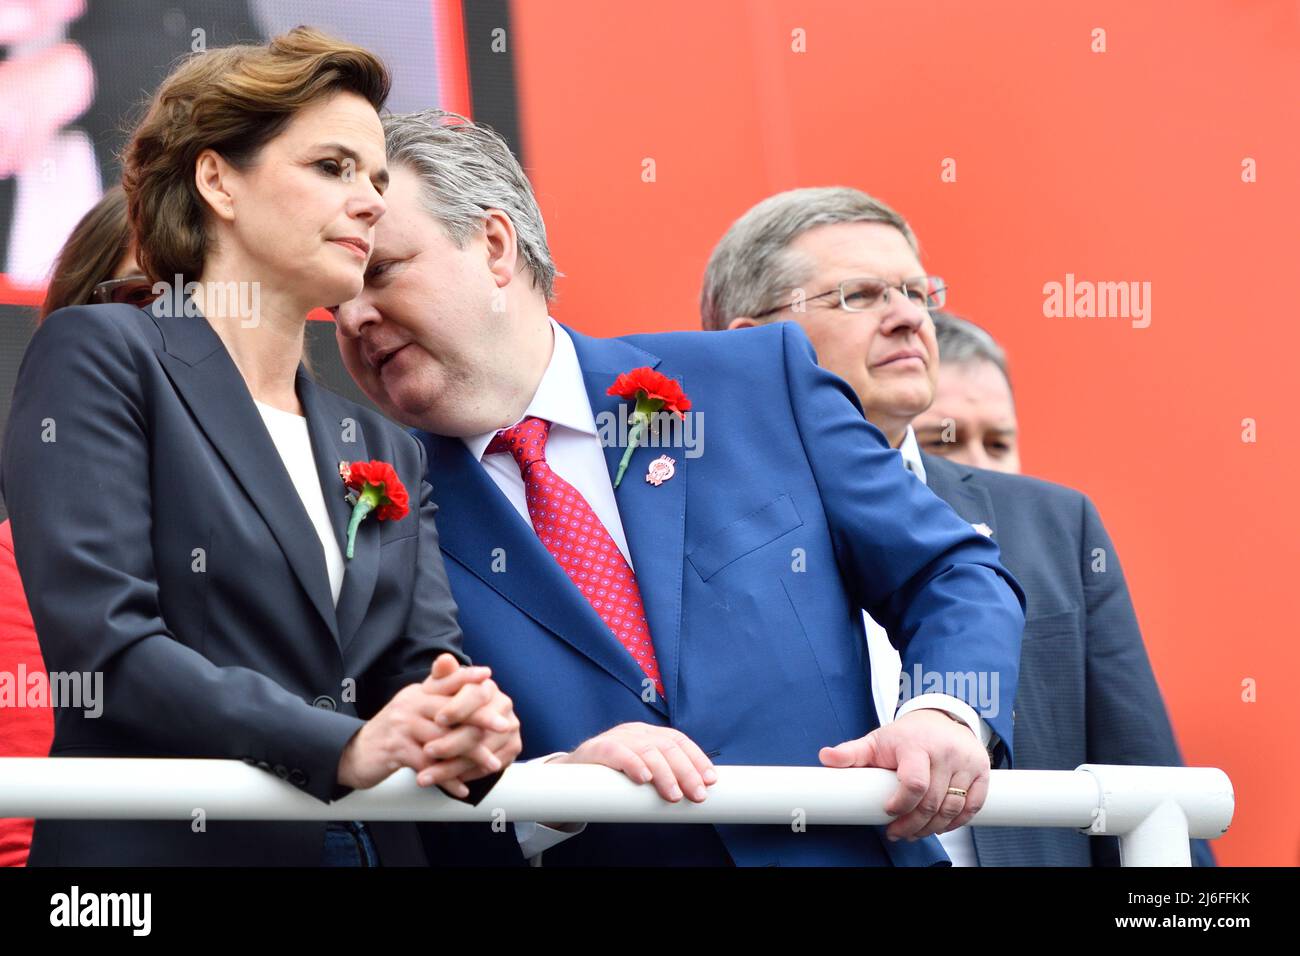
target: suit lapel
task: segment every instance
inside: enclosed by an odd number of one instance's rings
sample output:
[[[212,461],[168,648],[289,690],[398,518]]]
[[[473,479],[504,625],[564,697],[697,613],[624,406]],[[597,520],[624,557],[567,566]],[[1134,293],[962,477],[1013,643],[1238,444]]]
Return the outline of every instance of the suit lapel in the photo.
[[[315,530],[242,377],[217,334],[204,317],[154,317],[163,335],[166,352],[159,353],[160,362],[194,417],[273,534],[292,569],[336,641],[339,635],[325,561]]]
[[[640,697],[644,674],[591,606],[461,440],[418,433],[428,450],[429,476],[439,508],[438,525],[442,551],[533,620],[584,655]],[[651,705],[666,714],[663,703],[655,700]]]
[[[615,496],[665,690],[670,713],[676,701],[680,659],[686,492],[689,469],[679,449],[644,446],[635,449]],[[566,329],[573,339],[593,413],[599,426],[602,420],[622,421],[619,410],[626,400],[605,394],[619,374],[641,366],[658,368],[660,358],[617,339],[592,339]],[[605,442],[605,457],[611,484],[626,448],[620,428],[600,430],[601,435],[617,439]],[[675,476],[657,486],[645,481],[648,463],[665,453],[675,460]],[[658,370],[671,376],[671,370]]]
[[[304,368],[300,366],[297,379],[297,390],[305,410],[318,474],[333,530],[345,558],[345,571],[336,611],[338,635],[341,648],[346,648],[352,640],[368,608],[378,575],[380,544],[379,521],[373,518],[363,520],[357,530],[353,558],[346,558],[346,531],[352,509],[345,499],[345,488],[338,469],[339,462],[369,460],[364,433],[355,419],[348,421],[344,410],[333,395],[312,381]]]
[[[964,519],[973,525],[983,524],[995,531],[993,507],[987,490],[971,482],[974,473],[968,468],[922,453],[922,459],[926,474],[926,484],[935,494],[947,503]]]

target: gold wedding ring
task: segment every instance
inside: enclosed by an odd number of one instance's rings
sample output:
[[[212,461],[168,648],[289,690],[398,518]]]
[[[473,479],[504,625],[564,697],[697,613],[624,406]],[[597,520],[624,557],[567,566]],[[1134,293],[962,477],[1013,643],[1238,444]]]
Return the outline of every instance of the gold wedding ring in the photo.
[[[968,790],[956,787],[947,787],[947,794],[963,797],[967,796]]]

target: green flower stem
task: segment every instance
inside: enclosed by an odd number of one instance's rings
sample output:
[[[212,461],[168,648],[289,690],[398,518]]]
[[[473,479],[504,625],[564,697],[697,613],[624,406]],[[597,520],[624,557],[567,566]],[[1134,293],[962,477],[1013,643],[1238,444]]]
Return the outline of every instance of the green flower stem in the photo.
[[[646,427],[646,423],[638,411],[633,418],[634,424],[629,436],[628,446],[621,460],[614,483],[614,488],[617,489],[629,464],[632,455]]]
[[[659,412],[665,404],[663,399],[650,399],[644,389],[638,389],[636,406],[632,416],[633,427],[629,435],[628,447],[621,459],[614,483],[614,488],[617,489],[627,468],[633,453],[648,427],[653,415]]]
[[[382,492],[374,486],[367,483],[355,504],[348,527],[346,557],[350,560],[354,555],[355,536],[361,522],[367,514],[378,506]]]

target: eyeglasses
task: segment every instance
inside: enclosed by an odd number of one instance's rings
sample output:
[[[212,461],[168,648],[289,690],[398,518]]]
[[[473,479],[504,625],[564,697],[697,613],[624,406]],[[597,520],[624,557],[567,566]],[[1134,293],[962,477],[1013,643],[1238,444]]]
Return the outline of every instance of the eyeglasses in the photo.
[[[91,297],[92,302],[103,304],[108,303],[127,304],[138,307],[147,306],[160,296],[153,289],[154,284],[143,273],[99,282],[93,289]]]
[[[891,293],[897,289],[919,308],[925,310],[940,309],[945,305],[947,288],[943,279],[936,276],[922,276],[891,283],[879,277],[863,276],[843,280],[833,289],[805,298],[803,303],[835,295],[839,296],[838,306],[849,312],[870,312],[889,304]],[[778,312],[791,306],[781,305],[756,314],[750,318],[758,318]]]

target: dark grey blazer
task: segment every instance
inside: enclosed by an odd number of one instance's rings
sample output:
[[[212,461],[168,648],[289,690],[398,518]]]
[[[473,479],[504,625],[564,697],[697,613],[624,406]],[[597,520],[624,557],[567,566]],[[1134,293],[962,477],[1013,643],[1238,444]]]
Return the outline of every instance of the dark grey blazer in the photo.
[[[411,495],[411,513],[399,521],[363,521],[335,609],[319,539],[237,367],[205,318],[163,317],[121,304],[60,309],[37,330],[23,359],[4,442],[0,484],[10,512],[16,557],[48,670],[103,673],[103,714],[95,719],[78,709],[57,708],[51,756],[235,757],[273,773],[324,802],[349,792],[335,782],[340,755],[349,739],[401,686],[424,679],[437,652],[450,651],[466,662],[438,542],[423,446],[397,425],[316,385],[300,365],[296,382],[332,523],[342,546],[350,513],[337,463],[378,458],[392,464]],[[37,820],[30,865],[319,865],[325,823],[206,821],[206,832],[193,832],[190,822]],[[372,826],[385,865],[426,862],[413,823]]]
[[[1172,766],[1183,764],[1143,642],[1118,557],[1093,503],[1081,492],[1042,480],[969,467],[923,453],[927,485],[968,522],[990,526],[1006,566],[1022,585],[1026,596],[1026,618],[1014,715],[1016,769],[1071,770],[1084,763]],[[1119,864],[1117,838],[1089,836],[1064,829],[975,827],[971,830],[981,866],[1098,866]],[[1206,840],[1193,840],[1193,865],[1214,866],[1214,857]]]

